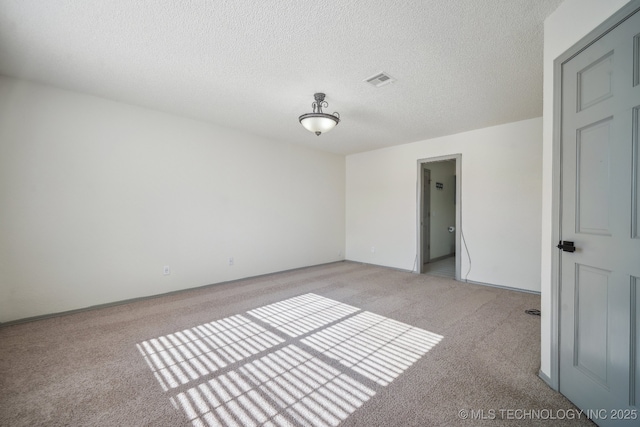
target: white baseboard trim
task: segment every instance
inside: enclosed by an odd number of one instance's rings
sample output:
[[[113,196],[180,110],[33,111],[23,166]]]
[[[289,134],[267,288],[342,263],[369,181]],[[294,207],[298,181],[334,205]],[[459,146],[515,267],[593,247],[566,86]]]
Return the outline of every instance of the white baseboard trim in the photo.
[[[536,295],[541,295],[541,292],[513,287],[499,285],[487,283],[461,279],[462,280],[450,279],[465,283],[476,285],[492,287],[501,289],[514,291],[528,293]],[[357,263],[365,265],[369,265],[379,267],[386,268],[402,272],[405,272],[417,274],[423,274],[418,271],[405,269],[389,266],[378,264],[364,262],[360,261],[355,261],[346,259],[343,261]]]
[[[542,292],[525,289],[519,288],[493,284],[468,280],[460,280],[463,282],[471,284],[491,287],[521,292],[528,293],[536,295],[541,295],[541,293]]]
[[[17,319],[4,322],[0,322],[0,328],[13,325],[58,317],[115,306],[173,295],[185,292],[226,284],[264,277],[316,267],[345,262],[345,260],[339,260],[326,263],[295,268],[287,270],[263,274],[204,285],[176,290],[163,293],[144,296],[104,303],[65,311],[51,313],[24,318]]]
[[[557,391],[558,390],[554,387],[552,382],[549,376],[548,376],[540,370],[538,374],[538,377],[543,381],[551,388]]]
[[[455,257],[455,251],[454,253],[437,257],[433,258],[428,261],[428,263],[436,262],[442,260],[453,257]]]
[[[350,262],[381,267],[403,272],[412,273],[418,273],[414,270],[410,270],[387,266],[344,259],[342,260],[316,265],[301,267],[288,270],[259,275],[222,282],[172,291],[164,293],[110,302],[66,311],[46,314],[2,322],[0,322],[0,328],[6,326],[35,321],[93,310],[115,306],[139,301],[167,296],[187,291],[203,288],[212,287],[218,285],[231,283],[249,279],[253,279],[288,272],[343,262]],[[516,288],[466,280],[462,280],[459,282],[477,285],[486,286],[540,295],[540,292],[533,291]]]
[[[416,273],[416,270],[403,269],[403,268],[396,267],[379,264],[371,263],[360,261],[355,261],[347,259],[344,260],[344,261],[358,264],[371,266],[384,268],[393,270],[401,272],[412,273]]]

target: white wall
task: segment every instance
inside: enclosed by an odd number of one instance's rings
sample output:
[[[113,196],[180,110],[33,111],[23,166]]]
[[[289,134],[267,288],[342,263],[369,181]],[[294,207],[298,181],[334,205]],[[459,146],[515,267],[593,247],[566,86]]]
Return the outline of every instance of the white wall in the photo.
[[[338,260],[344,252],[345,157],[275,142],[199,122],[106,100],[0,77],[0,322],[57,312]],[[163,265],[171,266],[171,275],[163,276]],[[234,257],[235,266],[228,266],[228,257]]]
[[[553,194],[552,180],[553,172],[553,89],[554,85],[553,66],[554,60],[627,3],[627,0],[566,0],[545,20],[544,31],[544,84],[543,127],[542,226],[541,281],[541,307],[542,311],[541,326],[541,372],[550,377],[551,357],[550,351],[551,335],[550,314],[551,306],[552,256],[556,254],[555,243],[552,236]]]
[[[461,189],[463,230],[472,264],[470,271],[466,250],[462,248],[462,277],[472,281],[536,291],[540,291],[540,245],[542,118],[537,118],[504,125],[347,156],[346,163],[346,257],[351,260],[415,271],[417,236],[417,186],[418,159],[462,153]]]
[[[431,180],[430,189],[430,206],[431,210],[430,225],[430,259],[455,254],[455,234],[448,231],[448,226],[455,226],[455,161],[438,161],[440,162],[428,163],[426,167],[430,170],[430,176]],[[442,189],[436,189],[437,182],[444,184]]]

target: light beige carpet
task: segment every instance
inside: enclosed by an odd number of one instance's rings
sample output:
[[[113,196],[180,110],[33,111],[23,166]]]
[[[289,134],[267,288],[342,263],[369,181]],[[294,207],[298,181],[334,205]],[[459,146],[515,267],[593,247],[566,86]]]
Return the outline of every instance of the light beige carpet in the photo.
[[[348,262],[341,262],[193,290],[147,300],[0,328],[0,426],[70,425],[81,426],[297,425],[426,426],[457,425],[594,425],[583,417],[579,420],[572,404],[539,380],[540,317],[524,314],[526,309],[540,307],[537,295],[456,282],[452,280]]]

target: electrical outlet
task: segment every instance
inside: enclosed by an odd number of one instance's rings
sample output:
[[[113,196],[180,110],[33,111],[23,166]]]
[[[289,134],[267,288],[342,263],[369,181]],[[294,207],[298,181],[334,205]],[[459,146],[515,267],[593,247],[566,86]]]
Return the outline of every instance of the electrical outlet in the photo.
[[[170,275],[170,267],[168,266],[164,266],[163,270],[163,274],[166,275]]]
[[[342,251],[339,251],[338,256],[338,258],[341,258],[342,256]]]
[[[230,257],[228,261],[228,265],[231,266],[235,265],[234,264],[234,258],[232,257]]]
[[[371,249],[371,253],[375,253],[375,246],[372,246]]]

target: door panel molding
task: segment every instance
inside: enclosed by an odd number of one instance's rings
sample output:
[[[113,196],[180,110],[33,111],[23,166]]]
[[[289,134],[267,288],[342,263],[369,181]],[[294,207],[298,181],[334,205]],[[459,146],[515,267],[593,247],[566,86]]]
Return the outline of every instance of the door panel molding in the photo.
[[[630,311],[631,315],[630,322],[630,352],[631,358],[630,362],[629,406],[636,406],[638,397],[640,397],[640,355],[638,350],[640,350],[640,335],[637,334],[640,329],[640,318],[637,314],[637,309],[640,308],[640,295],[638,292],[638,285],[640,282],[640,278],[631,275],[630,280]],[[636,339],[632,339],[635,335]]]
[[[576,264],[575,278],[576,283],[574,297],[574,321],[575,327],[573,365],[603,387],[609,390],[609,376],[607,370],[609,362],[608,322],[609,314],[609,283],[610,271],[586,265]],[[604,361],[603,365],[598,361]]]
[[[639,171],[640,159],[640,147],[639,143],[640,121],[640,106],[636,106],[633,110],[632,117],[633,122],[632,151],[632,172],[633,176],[632,181],[632,204],[631,202],[632,212],[631,237],[635,239],[640,238],[638,227],[640,222],[640,197],[638,193],[640,192],[640,175]]]
[[[611,156],[610,152],[611,126],[613,117],[609,117],[577,130],[576,135],[576,209],[575,213],[576,233],[611,236],[610,225],[609,201],[611,185],[610,180],[610,164]],[[590,212],[587,206],[598,206],[598,212]],[[606,162],[596,161],[602,157],[606,157]],[[589,193],[596,192],[595,197]]]
[[[634,50],[633,67],[634,67],[633,76],[634,79],[633,84],[634,87],[640,85],[640,33],[634,37],[634,45],[633,52]]]
[[[599,103],[613,96],[613,83],[611,79],[611,70],[613,63],[613,52],[612,50],[588,65],[578,72],[577,113]],[[594,93],[585,93],[588,88],[595,85],[597,86],[598,91]],[[594,80],[601,80],[599,83]]]

